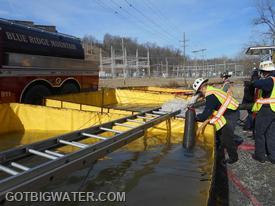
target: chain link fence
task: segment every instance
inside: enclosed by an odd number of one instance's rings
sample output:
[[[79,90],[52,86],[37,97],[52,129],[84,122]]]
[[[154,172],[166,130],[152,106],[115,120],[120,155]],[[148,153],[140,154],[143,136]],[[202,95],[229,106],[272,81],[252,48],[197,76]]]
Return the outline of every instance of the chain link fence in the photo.
[[[187,78],[210,77],[219,77],[223,72],[227,71],[234,77],[246,77],[250,75],[250,70],[245,68],[244,66],[236,63],[220,64],[210,65],[196,66],[192,66],[172,65],[163,65],[159,64],[155,65],[149,65],[145,62],[143,62],[138,65],[130,64],[125,65],[123,64],[117,64],[112,66],[110,65],[105,65],[101,67],[100,72],[100,78],[104,79],[115,78],[138,78],[149,77],[172,78]]]
[[[211,65],[204,63],[196,63],[196,65],[188,66],[190,65],[172,65],[166,60],[166,64],[151,64],[149,50],[146,57],[140,57],[137,50],[136,56],[128,56],[126,50],[121,53],[116,52],[111,47],[111,57],[103,57],[100,50],[100,78],[104,79],[125,78],[123,79],[130,78],[157,77],[162,78],[186,78],[209,77],[219,77],[221,73],[226,71],[230,72],[233,77],[246,77],[250,75],[250,70],[243,65],[236,63],[231,63],[215,64]]]
[[[167,77],[171,78],[176,77],[190,78],[205,77],[219,77],[222,72],[228,71],[232,76],[241,77],[249,76],[250,72],[251,71],[247,69],[242,65],[235,63],[227,63],[229,64],[224,63],[226,64],[205,65],[191,66],[173,65],[164,66],[160,64],[161,65],[152,65],[150,68],[152,76],[153,77]]]

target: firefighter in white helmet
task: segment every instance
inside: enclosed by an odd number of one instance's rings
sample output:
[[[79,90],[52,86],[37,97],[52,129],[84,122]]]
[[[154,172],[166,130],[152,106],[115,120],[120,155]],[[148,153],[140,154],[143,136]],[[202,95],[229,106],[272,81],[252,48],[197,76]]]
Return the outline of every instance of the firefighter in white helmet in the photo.
[[[234,141],[233,142],[235,126],[238,119],[238,114],[237,110],[239,105],[238,101],[232,97],[229,93],[227,93],[220,89],[207,85],[208,79],[199,78],[194,81],[193,88],[196,92],[201,94],[206,100],[204,111],[196,116],[196,119],[199,121],[204,122],[202,126],[198,129],[199,133],[201,129],[208,123],[213,124],[216,130],[216,135],[220,144],[220,150],[226,148],[229,158],[222,161],[225,163],[232,164],[238,161],[238,157],[237,148]]]
[[[259,70],[261,79],[252,81],[252,85],[258,90],[258,95],[256,100],[253,106],[252,111],[257,113],[255,121],[255,153],[252,157],[256,160],[262,163],[268,160],[275,165],[275,134],[274,136],[275,130],[275,77],[273,77],[275,69],[275,67],[272,61],[264,61],[260,63]]]

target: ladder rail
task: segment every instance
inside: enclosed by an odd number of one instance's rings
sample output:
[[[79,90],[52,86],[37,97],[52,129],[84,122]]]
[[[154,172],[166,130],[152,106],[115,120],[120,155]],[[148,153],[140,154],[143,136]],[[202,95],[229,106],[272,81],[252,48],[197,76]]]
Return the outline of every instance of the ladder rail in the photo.
[[[145,131],[149,128],[164,121],[177,115],[181,111],[174,111],[176,112],[169,113],[146,123],[138,126],[136,128],[130,129],[120,134],[116,134],[115,136],[88,146],[89,147],[68,154],[51,161],[47,161],[41,164],[26,171],[2,180],[0,180],[0,198],[4,197],[5,193],[9,191],[19,190],[27,189],[30,184],[39,187],[43,184],[47,184],[54,178],[61,177],[69,171],[73,171],[77,168],[87,167],[88,164],[93,164],[96,160],[117,149],[144,135]],[[73,134],[77,135],[76,139],[72,140],[70,135],[73,133],[62,135],[62,138],[69,136],[70,141],[74,141],[79,137],[80,131],[77,131]],[[101,125],[92,127],[87,129],[81,130],[81,132],[91,132],[93,128],[97,129],[103,125]],[[135,118],[135,115],[123,118],[125,122],[129,118]],[[35,143],[27,148],[35,148],[35,144],[41,146],[40,144]],[[57,141],[61,138],[59,137],[55,140]],[[105,125],[110,126],[107,122]],[[45,151],[44,147],[41,151]],[[119,121],[113,121],[114,123]],[[51,148],[51,146],[47,149]],[[123,121],[119,122],[122,123]]]
[[[116,137],[116,141],[109,139],[105,141],[100,142],[94,146],[97,148],[92,147],[76,152],[71,153],[54,161],[48,161],[40,165],[36,168],[31,168],[28,172],[20,173],[0,181],[0,199],[4,197],[5,193],[12,190],[22,190],[27,191],[34,188],[39,187],[43,184],[48,184],[51,180],[53,176],[55,178],[60,177],[64,177],[64,174],[68,173],[69,171],[73,171],[77,168],[81,169],[87,165],[94,164],[96,160],[115,150],[145,134],[143,130],[140,130],[129,135],[122,139],[120,134]],[[111,149],[107,147],[107,141],[112,142],[112,147]],[[38,179],[41,179],[41,184],[36,184],[38,181]],[[33,187],[29,188],[30,183]],[[103,144],[105,145],[100,145],[100,143]],[[87,162],[84,164],[83,162]]]
[[[80,134],[83,133],[88,133],[98,135],[96,134],[102,133],[102,130],[100,130],[100,127],[105,127],[110,128],[116,124],[114,123],[122,123],[126,122],[127,119],[132,120],[134,120],[138,115],[142,115],[146,113],[147,112],[151,112],[161,108],[156,108],[151,110],[137,114],[130,116],[125,117],[98,125],[88,128],[76,131],[71,132],[64,135],[58,136],[53,137],[46,140],[45,140],[27,145],[23,145],[16,148],[10,149],[6,151],[0,152],[0,164],[7,161],[15,161],[15,160],[23,158],[24,156],[28,156],[28,154],[26,154],[27,149],[29,149],[44,150],[58,147],[60,145],[59,140],[72,141],[79,141],[83,139],[84,139],[88,138]]]

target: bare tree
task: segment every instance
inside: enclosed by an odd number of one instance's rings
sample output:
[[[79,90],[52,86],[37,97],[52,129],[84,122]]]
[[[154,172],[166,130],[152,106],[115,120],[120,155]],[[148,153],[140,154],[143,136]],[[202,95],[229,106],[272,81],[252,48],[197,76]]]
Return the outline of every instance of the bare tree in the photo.
[[[274,45],[275,41],[275,1],[273,0],[256,0],[256,6],[258,13],[258,17],[254,19],[254,24],[257,25],[263,25],[267,26],[268,30],[265,34],[267,34],[272,40]]]

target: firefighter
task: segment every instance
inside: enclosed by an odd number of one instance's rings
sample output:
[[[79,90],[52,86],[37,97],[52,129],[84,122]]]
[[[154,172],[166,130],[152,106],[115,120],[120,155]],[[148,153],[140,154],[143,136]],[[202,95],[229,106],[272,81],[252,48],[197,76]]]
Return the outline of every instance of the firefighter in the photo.
[[[229,77],[231,77],[231,73],[230,75],[228,71],[221,73],[220,77],[222,78],[223,82],[222,88],[221,89],[225,92],[230,92],[232,95],[231,81],[230,83]]]
[[[196,116],[196,120],[203,122],[202,126],[198,129],[197,134],[199,134],[206,125],[208,123],[213,124],[215,128],[217,137],[220,144],[221,149],[226,148],[229,158],[223,160],[223,164],[229,163],[227,164],[232,164],[238,161],[238,157],[237,148],[233,140],[234,136],[234,132],[238,118],[238,114],[237,110],[239,105],[238,101],[233,98],[230,94],[223,91],[223,90],[207,85],[208,79],[199,78],[194,81],[193,88],[196,92],[201,94],[206,100],[204,111]]]
[[[222,90],[227,93],[233,96],[233,91],[231,83],[229,79],[231,76],[231,72],[226,71],[222,73],[221,73],[220,77],[221,77],[223,81],[223,86],[222,84],[221,90]],[[244,140],[243,139],[243,138],[237,135],[234,135],[234,142],[235,142],[237,146],[238,145],[242,144]],[[237,119],[240,119],[240,113],[238,110],[238,114],[239,118]]]
[[[252,111],[257,113],[255,121],[255,153],[252,157],[259,162],[263,163],[268,160],[275,165],[275,134],[274,136],[275,128],[275,77],[272,76],[275,70],[275,67],[272,61],[265,61],[260,63],[260,69],[259,67],[260,75],[260,79],[258,80],[252,81],[252,85],[258,90],[258,96],[253,106]]]
[[[259,79],[259,73],[258,68],[254,67],[252,71],[252,73],[251,77],[249,81],[244,81],[244,93],[243,97],[242,104],[251,104],[255,102],[257,96],[258,90],[259,89],[255,89],[251,83],[252,82]],[[244,121],[243,130],[247,135],[253,138],[254,138],[254,132],[255,120],[255,116],[252,112],[250,108],[249,110],[245,111],[241,111],[244,117],[246,113],[246,117],[241,119]]]

